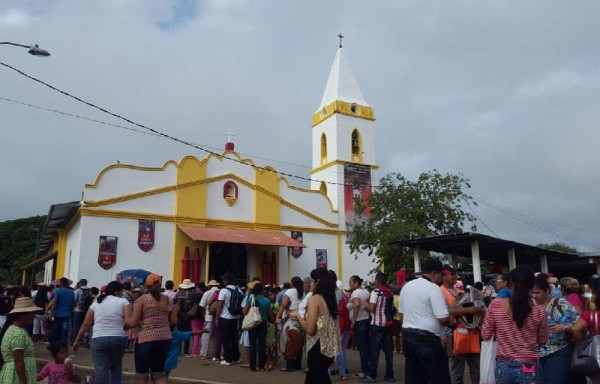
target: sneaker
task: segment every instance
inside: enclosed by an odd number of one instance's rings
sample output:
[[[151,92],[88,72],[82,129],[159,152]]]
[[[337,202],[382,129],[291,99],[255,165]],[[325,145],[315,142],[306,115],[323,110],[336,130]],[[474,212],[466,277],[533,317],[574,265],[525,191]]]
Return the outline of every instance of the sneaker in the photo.
[[[226,366],[230,366],[233,364],[228,362],[224,360],[222,360],[220,364]]]
[[[214,357],[210,360],[213,362],[219,362],[220,360],[215,357]]]
[[[361,383],[376,383],[376,379],[370,377],[366,375],[357,381],[359,381]]]

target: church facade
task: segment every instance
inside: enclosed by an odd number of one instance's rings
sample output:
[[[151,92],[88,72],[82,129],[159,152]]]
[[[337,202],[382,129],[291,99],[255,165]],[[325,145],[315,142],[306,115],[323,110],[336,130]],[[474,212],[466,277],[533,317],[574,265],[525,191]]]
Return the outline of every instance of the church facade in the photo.
[[[242,281],[258,275],[266,284],[281,284],[296,275],[303,277],[318,265],[333,269],[344,282],[353,274],[366,277],[375,265],[366,255],[351,255],[348,243],[354,223],[365,218],[354,216],[353,199],[367,197],[375,180],[374,112],[363,96],[342,47],[337,51],[322,100],[312,119],[312,164],[310,189],[297,187],[271,167],[257,167],[252,160],[240,156],[230,139],[222,153],[212,153],[204,158],[188,156],[178,161],[169,160],[161,166],[153,168],[115,163],[100,171],[93,182],[85,185],[81,202],[52,205],[37,251],[37,260],[23,267],[23,279],[50,281],[65,276],[75,281],[85,277],[91,285],[99,286],[117,278],[121,271],[139,269],[155,272],[177,283],[188,277],[196,282],[219,278],[228,271]]]

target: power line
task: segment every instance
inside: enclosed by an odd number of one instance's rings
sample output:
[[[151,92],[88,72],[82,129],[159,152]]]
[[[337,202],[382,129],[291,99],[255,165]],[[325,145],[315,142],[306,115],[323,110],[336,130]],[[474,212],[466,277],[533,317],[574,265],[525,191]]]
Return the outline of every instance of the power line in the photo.
[[[167,134],[139,123],[91,103],[60,89],[53,86],[14,67],[0,61],[0,65],[1,65],[18,73],[23,76],[41,84],[53,90],[88,106],[136,126],[147,130],[159,136],[197,149],[216,156],[222,156],[218,153],[210,150],[203,147]],[[228,160],[251,167],[255,169],[264,170],[264,167],[260,167],[240,160],[228,157],[224,157]],[[278,172],[278,174],[292,178],[308,181],[314,181],[313,179],[284,172]],[[347,185],[344,183],[339,183],[327,181],[320,181],[327,184],[334,185]]]

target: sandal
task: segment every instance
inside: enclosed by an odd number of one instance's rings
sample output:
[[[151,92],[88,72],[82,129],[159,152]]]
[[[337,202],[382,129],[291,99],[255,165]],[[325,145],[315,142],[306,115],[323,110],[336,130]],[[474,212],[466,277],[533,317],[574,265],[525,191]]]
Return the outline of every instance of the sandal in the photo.
[[[239,365],[241,366],[239,367],[244,368],[248,368],[250,367],[249,363],[243,363]]]
[[[346,381],[350,380],[347,375],[340,376],[340,381]]]

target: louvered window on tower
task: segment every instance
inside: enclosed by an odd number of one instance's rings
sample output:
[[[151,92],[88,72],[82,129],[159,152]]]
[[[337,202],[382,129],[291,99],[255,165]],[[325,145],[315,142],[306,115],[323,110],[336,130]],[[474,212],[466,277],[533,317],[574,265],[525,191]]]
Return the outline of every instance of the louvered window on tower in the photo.
[[[362,162],[362,152],[361,147],[360,136],[357,130],[355,129],[352,133],[351,141],[351,145],[352,161],[357,162]]]
[[[327,139],[325,134],[323,133],[321,136],[321,165],[323,165],[327,163]]]

